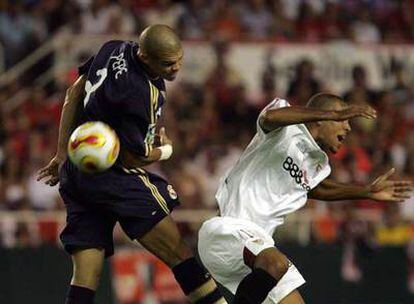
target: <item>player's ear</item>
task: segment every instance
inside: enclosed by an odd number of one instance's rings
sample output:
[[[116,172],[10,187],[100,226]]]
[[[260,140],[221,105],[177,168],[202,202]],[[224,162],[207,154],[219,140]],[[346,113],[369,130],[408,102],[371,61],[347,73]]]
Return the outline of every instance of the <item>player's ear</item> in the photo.
[[[138,52],[138,54],[137,54],[140,59],[141,60],[145,62],[148,60],[148,56],[144,51],[140,49]]]

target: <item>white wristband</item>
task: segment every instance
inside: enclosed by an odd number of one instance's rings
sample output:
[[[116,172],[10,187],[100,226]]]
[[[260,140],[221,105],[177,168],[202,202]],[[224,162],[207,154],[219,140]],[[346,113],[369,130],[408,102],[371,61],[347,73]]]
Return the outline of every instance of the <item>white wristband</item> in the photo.
[[[173,148],[172,145],[168,144],[158,147],[161,151],[161,156],[159,160],[166,160],[170,158],[173,152]]]

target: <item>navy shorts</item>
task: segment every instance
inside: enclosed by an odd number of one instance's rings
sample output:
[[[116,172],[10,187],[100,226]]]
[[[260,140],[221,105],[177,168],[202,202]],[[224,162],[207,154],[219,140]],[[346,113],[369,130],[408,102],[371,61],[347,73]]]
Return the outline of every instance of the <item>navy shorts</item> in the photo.
[[[70,253],[79,248],[104,248],[106,257],[112,255],[114,251],[113,244],[113,229],[117,221],[129,238],[133,240],[141,237],[170,213],[175,206],[179,205],[179,200],[177,194],[169,183],[159,176],[141,169],[131,170],[123,170],[119,168],[112,169],[98,174],[88,174],[80,172],[70,161],[66,161],[60,172],[60,185],[59,190],[67,210],[66,226],[60,236],[66,251]]]

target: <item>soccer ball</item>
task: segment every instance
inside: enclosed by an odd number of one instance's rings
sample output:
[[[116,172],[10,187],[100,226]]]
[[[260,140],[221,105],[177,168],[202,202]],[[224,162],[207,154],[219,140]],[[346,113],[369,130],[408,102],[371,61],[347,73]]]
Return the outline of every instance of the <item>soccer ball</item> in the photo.
[[[83,172],[92,173],[101,172],[110,168],[115,162],[118,156],[120,144],[117,136],[115,132],[111,127],[104,123],[99,121],[95,121],[93,122],[86,122],[74,130],[70,137],[68,144],[68,155],[71,162]]]

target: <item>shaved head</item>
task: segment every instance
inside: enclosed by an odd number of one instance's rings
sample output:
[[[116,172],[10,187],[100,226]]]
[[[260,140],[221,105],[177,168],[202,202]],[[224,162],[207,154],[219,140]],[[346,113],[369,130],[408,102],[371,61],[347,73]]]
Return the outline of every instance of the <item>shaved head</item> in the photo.
[[[183,49],[179,38],[171,28],[165,25],[151,25],[144,30],[139,37],[138,45],[139,43],[138,57],[144,64],[148,74],[152,77],[160,77],[166,80],[171,81],[175,79],[177,74],[181,67],[183,58]]]
[[[154,58],[161,57],[163,54],[178,53],[182,51],[182,46],[179,38],[173,30],[173,29],[165,25],[158,24],[156,25],[152,25],[148,27],[140,34],[139,39],[139,46],[143,53],[150,57]]]
[[[326,110],[331,110],[337,108],[338,106],[343,107],[347,106],[347,105],[343,100],[342,98],[336,95],[324,93],[320,93],[312,96],[308,102],[306,106],[312,108],[316,108]]]

